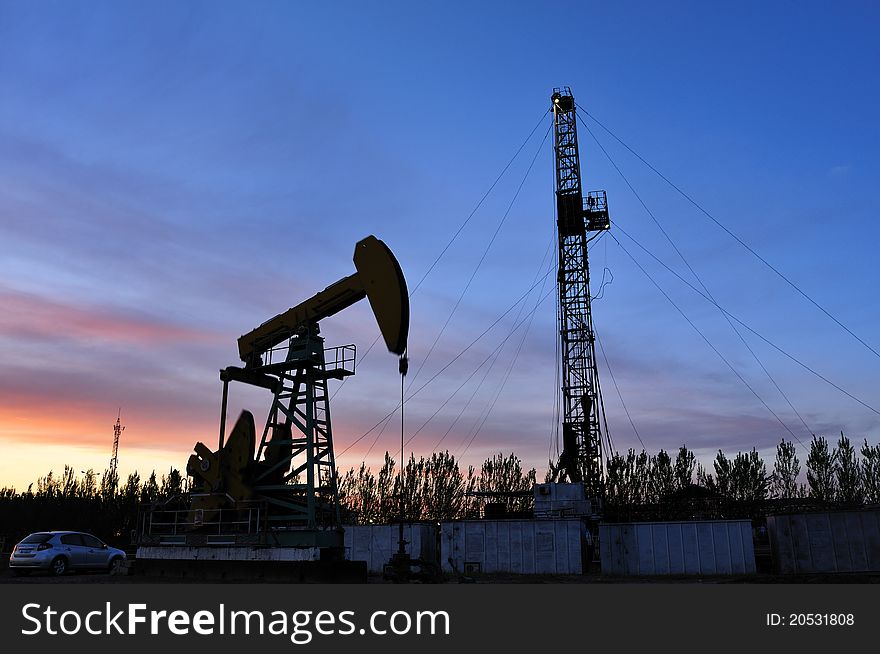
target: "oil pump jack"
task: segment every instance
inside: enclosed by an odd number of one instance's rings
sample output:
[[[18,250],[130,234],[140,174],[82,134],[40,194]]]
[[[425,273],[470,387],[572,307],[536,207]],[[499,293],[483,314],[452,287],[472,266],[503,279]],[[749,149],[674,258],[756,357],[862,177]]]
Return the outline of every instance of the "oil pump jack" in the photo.
[[[406,283],[399,264],[388,247],[372,235],[356,243],[353,260],[357,272],[334,283],[307,300],[270,319],[238,339],[239,356],[244,366],[230,366],[220,371],[222,389],[219,448],[215,452],[199,441],[186,469],[194,481],[190,495],[192,512],[204,514],[257,501],[266,504],[264,532],[271,534],[271,544],[299,547],[338,548],[342,546],[337,478],[333,446],[328,389],[328,379],[342,379],[354,373],[356,349],[353,345],[325,349],[318,323],[367,297],[388,350],[402,358],[406,349],[409,325],[409,304]],[[269,390],[273,398],[258,446],[253,414],[243,410],[227,438],[225,431],[229,384],[234,381]]]
[[[595,339],[592,320],[588,252],[588,244],[599,232],[611,228],[605,191],[591,191],[584,197],[581,185],[581,172],[577,137],[576,104],[569,87],[555,88],[550,101],[554,118],[555,189],[558,236],[559,335],[561,348],[562,386],[562,425],[563,449],[555,469],[558,480],[583,484],[588,497],[601,497],[603,487],[603,427],[608,437],[595,354]]]

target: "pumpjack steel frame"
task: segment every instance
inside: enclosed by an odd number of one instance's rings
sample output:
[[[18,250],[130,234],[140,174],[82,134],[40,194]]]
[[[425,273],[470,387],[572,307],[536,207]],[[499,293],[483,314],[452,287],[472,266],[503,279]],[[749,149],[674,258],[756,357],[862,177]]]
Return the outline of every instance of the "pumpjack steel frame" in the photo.
[[[285,522],[314,529],[333,529],[340,525],[337,478],[333,445],[328,389],[328,378],[341,379],[354,373],[355,350],[354,345],[332,348],[331,352],[344,354],[328,367],[325,355],[324,339],[316,334],[316,324],[308,333],[290,341],[287,358],[278,371],[279,385],[266,421],[256,458],[277,461],[256,477],[255,490],[260,491],[275,506],[284,508],[287,512],[270,515],[269,521]],[[281,490],[299,496],[299,502],[273,495]],[[283,471],[282,483],[274,484],[266,482],[277,471]],[[272,450],[290,448],[289,456],[281,458],[272,455]],[[305,483],[296,481],[305,473]],[[278,364],[268,364],[269,369]]]

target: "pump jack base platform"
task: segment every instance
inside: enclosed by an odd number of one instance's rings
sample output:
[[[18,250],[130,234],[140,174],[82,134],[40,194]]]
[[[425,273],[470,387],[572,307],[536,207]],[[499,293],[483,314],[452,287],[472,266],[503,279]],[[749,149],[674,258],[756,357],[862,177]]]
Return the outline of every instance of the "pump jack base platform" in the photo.
[[[367,583],[368,577],[367,563],[363,561],[352,561],[336,558],[322,560],[318,557],[312,558],[308,552],[290,552],[298,548],[273,548],[141,547],[135,560],[130,561],[129,574],[141,576],[189,581],[219,581],[263,583]]]

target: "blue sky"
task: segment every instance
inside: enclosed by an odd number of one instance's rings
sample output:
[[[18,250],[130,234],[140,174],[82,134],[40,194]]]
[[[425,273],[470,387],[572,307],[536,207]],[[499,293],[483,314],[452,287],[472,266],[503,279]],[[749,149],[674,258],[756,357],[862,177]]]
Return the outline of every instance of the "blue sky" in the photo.
[[[4,451],[0,482],[19,484],[63,463],[103,468],[119,406],[127,426],[120,461],[123,468],[182,467],[196,439],[213,443],[219,409],[218,369],[236,362],[236,337],[351,271],[353,243],[371,232],[389,243],[413,287],[539,120],[544,122],[413,298],[412,380],[524,178],[525,182],[476,276],[413,388],[427,381],[531,287],[553,242],[553,172],[546,111],[553,86],[570,85],[577,101],[875,349],[879,349],[875,258],[878,160],[878,9],[873,3],[556,3],[171,3],[0,2],[0,294],[5,311],[0,321],[0,446]],[[607,235],[592,250],[594,292],[605,268],[611,282],[594,304],[594,321],[627,407],[648,450],[691,445],[707,463],[716,450],[772,449],[786,431],[656,290]],[[592,122],[593,132],[723,307],[866,403],[877,405],[880,359],[841,330],[679,196]],[[416,454],[430,454],[488,369],[489,373],[442,446],[460,452],[482,421],[463,460],[476,464],[494,451],[514,451],[543,474],[553,425],[555,311],[551,295],[507,342],[493,368],[482,368],[411,442]],[[746,338],[813,432],[879,441],[880,416],[808,374],[753,337]],[[810,435],[718,313],[614,232],[793,432],[806,443]],[[337,452],[341,452],[396,405],[396,361],[377,346],[333,400]],[[613,222],[687,278],[687,269],[582,125],[580,135],[584,189],[606,188]],[[417,430],[510,332],[519,307],[407,405],[408,429]],[[378,333],[365,302],[321,325],[329,344],[356,342],[362,355]],[[611,432],[617,447],[640,446],[599,356]],[[399,437],[393,423],[369,450],[375,431],[339,458],[340,467],[377,460]],[[231,413],[246,405],[261,415],[267,398],[242,392],[232,398]],[[530,293],[521,318],[535,306],[540,286]]]

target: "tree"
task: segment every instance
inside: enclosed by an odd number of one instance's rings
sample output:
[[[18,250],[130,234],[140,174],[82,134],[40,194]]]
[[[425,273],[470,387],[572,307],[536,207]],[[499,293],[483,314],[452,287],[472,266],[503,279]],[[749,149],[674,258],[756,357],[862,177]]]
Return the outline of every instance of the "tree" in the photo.
[[[100,488],[100,494],[104,502],[107,503],[112,502],[118,492],[118,473],[111,469],[105,469],[105,470],[101,477]]]
[[[864,496],[861,480],[861,472],[859,463],[856,456],[855,448],[842,431],[837,447],[834,467],[837,481],[837,492],[836,497],[838,501],[849,504],[862,504]]]
[[[701,463],[697,463],[696,474],[697,484],[716,493],[717,491],[717,484],[716,484],[713,476],[707,472],[704,466]]]
[[[367,468],[363,462],[356,472],[352,467],[339,482],[338,490],[340,503],[347,513],[345,521],[355,524],[372,524],[378,522],[380,517],[382,504],[378,495],[378,483],[371,469]]]
[[[869,504],[880,504],[880,444],[873,446],[869,446],[866,439],[860,451],[862,456],[861,465],[861,475],[865,501]]]
[[[130,474],[120,492],[120,499],[124,502],[132,504],[136,504],[139,500],[140,490],[140,475],[135,471]]]
[[[807,461],[807,479],[810,497],[822,501],[831,501],[835,498],[836,492],[835,467],[835,458],[836,452],[829,451],[828,443],[824,437],[818,437],[814,435]]]
[[[630,505],[643,504],[647,502],[649,494],[650,464],[649,455],[643,450],[638,454],[634,449],[629,449],[625,458],[622,473],[622,500],[624,504]]]
[[[624,496],[624,483],[625,459],[617,452],[612,454],[607,463],[605,485],[606,483],[606,501],[613,506],[620,506],[626,504],[626,499]]]
[[[402,470],[403,474],[395,477],[393,494],[398,501],[399,515],[406,520],[421,520],[423,510],[423,501],[422,484],[424,477],[424,457],[417,462],[412,454],[410,459]]]
[[[684,444],[679,449],[674,466],[675,488],[679,490],[689,487],[693,482],[693,478],[696,464],[695,460],[695,456]]]
[[[536,472],[534,468],[524,473],[520,459],[512,453],[506,457],[501,453],[485,460],[482,466],[476,486],[476,491],[484,493],[515,493],[525,491],[531,491],[536,481]],[[530,495],[526,497],[499,497],[497,501],[502,501],[509,511],[518,511],[527,510],[532,507],[533,499]]]
[[[161,487],[159,494],[164,500],[180,494],[183,492],[183,479],[179,470],[172,467],[167,476],[163,475]]]
[[[156,501],[159,496],[159,486],[157,482],[155,471],[152,471],[150,476],[146,482],[145,481],[141,488],[141,501],[144,503],[151,503]]]
[[[64,465],[64,472],[61,481],[61,495],[65,498],[70,498],[77,495],[78,487],[74,469],[68,465]]]
[[[733,463],[734,477],[734,499],[741,501],[756,502],[766,499],[769,483],[765,464],[754,447],[749,453],[737,453]]]
[[[713,463],[715,471],[715,481],[714,486],[718,493],[724,497],[729,499],[733,499],[733,488],[734,484],[732,463],[720,449]]]
[[[754,448],[748,453],[738,452],[733,460],[728,459],[720,449],[714,462],[715,474],[715,488],[719,494],[728,499],[735,501],[747,501],[752,502],[765,499],[769,485],[765,464]]]
[[[447,451],[441,453],[433,453],[425,466],[425,478],[423,486],[424,502],[424,518],[431,520],[450,520],[460,516],[464,512],[465,504],[466,481],[454,456]]]
[[[672,493],[676,487],[676,477],[671,458],[662,448],[656,456],[652,456],[650,461],[649,484],[649,499],[655,502]]]
[[[46,476],[38,479],[37,482],[37,490],[35,494],[38,497],[52,498],[60,494],[60,485],[57,479],[55,478],[52,469]]]
[[[95,497],[98,493],[97,484],[97,476],[93,469],[90,468],[84,472],[83,480],[80,482],[77,494],[81,497],[90,499]]]
[[[777,447],[773,474],[771,478],[771,491],[774,498],[796,498],[799,492],[797,478],[800,473],[800,463],[797,456],[794,444],[783,439]]]
[[[394,517],[399,516],[399,500],[394,495],[394,488],[396,477],[396,465],[394,460],[386,450],[383,465],[378,474],[376,491],[379,502],[377,513],[377,517],[380,522],[390,522]]]

